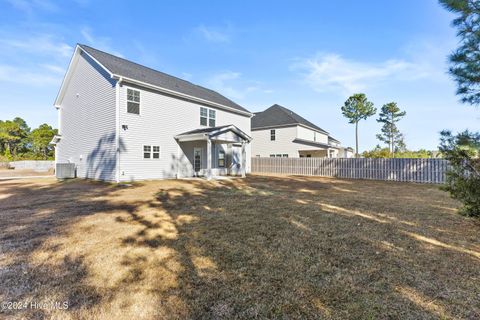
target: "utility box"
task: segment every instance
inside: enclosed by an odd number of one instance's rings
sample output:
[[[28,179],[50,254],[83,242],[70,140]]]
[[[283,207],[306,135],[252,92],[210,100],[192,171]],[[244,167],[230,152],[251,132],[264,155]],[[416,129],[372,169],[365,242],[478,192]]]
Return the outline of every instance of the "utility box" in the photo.
[[[57,163],[56,166],[56,178],[59,179],[68,179],[75,178],[76,176],[76,167],[74,163]]]

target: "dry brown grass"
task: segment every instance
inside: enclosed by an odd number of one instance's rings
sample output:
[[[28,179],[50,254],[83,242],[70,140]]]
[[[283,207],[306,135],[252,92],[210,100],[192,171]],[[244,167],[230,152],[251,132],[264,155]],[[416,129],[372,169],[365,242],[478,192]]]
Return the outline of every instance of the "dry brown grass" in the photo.
[[[138,183],[128,187],[85,181],[56,182],[52,179],[0,181],[0,301],[69,301],[69,310],[31,309],[1,311],[0,317],[19,318],[98,319],[205,318],[287,318],[382,319],[455,318],[472,319],[480,317],[480,254],[479,223],[456,214],[457,204],[435,186],[401,183],[297,177],[251,176],[230,181],[176,180]]]

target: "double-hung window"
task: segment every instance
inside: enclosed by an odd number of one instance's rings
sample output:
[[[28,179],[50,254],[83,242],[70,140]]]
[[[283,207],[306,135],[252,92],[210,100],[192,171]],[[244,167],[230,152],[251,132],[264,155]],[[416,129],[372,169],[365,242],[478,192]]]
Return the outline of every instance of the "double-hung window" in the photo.
[[[219,150],[218,157],[218,167],[222,167],[221,168],[225,167],[225,151],[221,150]]]
[[[216,110],[212,109],[209,109],[204,107],[200,107],[200,125],[204,126],[215,127],[216,121]]]
[[[143,145],[143,158],[146,159],[160,159],[160,146]]]
[[[212,109],[209,109],[209,127],[215,127],[216,117],[216,111]]]
[[[270,137],[271,141],[275,141],[276,139],[276,134],[275,130],[270,130]]]
[[[139,114],[140,112],[140,91],[127,88],[127,112],[130,113],[135,114]]]
[[[200,107],[200,125],[205,126],[207,126],[208,122],[208,109],[203,107]]]

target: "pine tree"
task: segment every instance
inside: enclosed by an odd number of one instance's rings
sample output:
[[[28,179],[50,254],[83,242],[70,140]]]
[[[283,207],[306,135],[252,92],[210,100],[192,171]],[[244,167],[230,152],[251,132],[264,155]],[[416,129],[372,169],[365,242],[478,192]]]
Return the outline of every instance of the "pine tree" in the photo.
[[[355,154],[357,158],[359,156],[358,129],[358,123],[360,120],[364,120],[376,113],[376,108],[374,107],[372,102],[368,101],[366,95],[362,93],[358,93],[360,94],[355,94],[349,97],[341,108],[343,115],[348,119],[350,124],[355,124],[355,131],[356,147]]]
[[[383,123],[381,130],[381,134],[377,134],[377,139],[387,144],[389,148],[391,157],[394,157],[395,152],[400,150],[405,149],[405,146],[403,134],[398,130],[396,123],[402,119],[406,115],[406,111],[400,111],[400,109],[395,102],[391,102],[382,106],[377,122]]]
[[[452,24],[457,28],[457,35],[460,40],[460,46],[449,56],[450,64],[449,72],[457,83],[457,93],[461,98],[462,102],[478,106],[480,103],[480,53],[478,48],[480,47],[480,1],[476,0],[440,0],[440,3],[448,10],[457,15]]]

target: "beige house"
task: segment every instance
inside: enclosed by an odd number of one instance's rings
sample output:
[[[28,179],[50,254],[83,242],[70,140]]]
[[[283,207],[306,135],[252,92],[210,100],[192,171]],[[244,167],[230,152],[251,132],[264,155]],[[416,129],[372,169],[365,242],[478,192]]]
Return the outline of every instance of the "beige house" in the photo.
[[[255,113],[251,121],[251,133],[253,139],[251,143],[252,152],[252,156],[257,157],[327,157],[331,158],[344,157],[348,156],[346,149],[341,146],[341,142],[334,138],[326,131],[292,111],[282,106],[275,104],[264,111]]]

